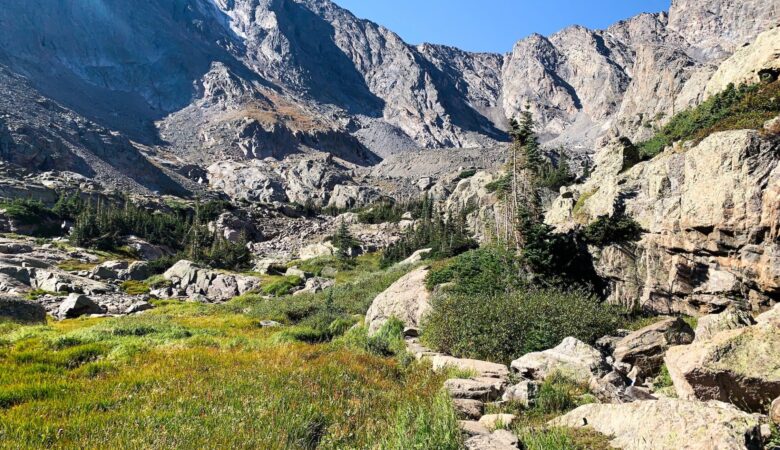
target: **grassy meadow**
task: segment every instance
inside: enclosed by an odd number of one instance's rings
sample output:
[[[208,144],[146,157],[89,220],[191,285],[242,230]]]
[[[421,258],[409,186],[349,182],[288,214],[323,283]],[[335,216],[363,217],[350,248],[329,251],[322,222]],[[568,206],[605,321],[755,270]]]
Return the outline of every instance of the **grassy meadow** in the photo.
[[[445,375],[432,372],[429,367],[404,356],[400,333],[386,332],[369,339],[360,319],[373,298],[404,273],[403,269],[373,273],[376,258],[363,257],[332,292],[268,300],[256,295],[243,296],[221,306],[160,300],[156,309],[134,317],[68,320],[33,326],[0,323],[0,448],[385,448],[392,449],[459,448],[461,442],[450,400],[441,392]],[[282,327],[262,328],[261,321],[271,319],[283,323]]]

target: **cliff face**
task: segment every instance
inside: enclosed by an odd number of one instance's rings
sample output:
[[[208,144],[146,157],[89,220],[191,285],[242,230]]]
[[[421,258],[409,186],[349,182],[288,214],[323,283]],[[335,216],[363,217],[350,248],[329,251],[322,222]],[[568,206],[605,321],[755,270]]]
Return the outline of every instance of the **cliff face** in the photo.
[[[637,306],[663,313],[679,312],[694,315],[719,311],[733,303],[760,309],[780,300],[780,144],[775,121],[762,131],[732,131],[713,134],[695,146],[677,148],[622,172],[623,148],[618,142],[606,147],[599,154],[597,169],[587,183],[567,189],[548,213],[547,221],[561,229],[588,223],[622,205],[626,214],[634,218],[646,232],[639,242],[592,250],[597,269],[611,284],[610,300],[628,306]]]
[[[410,46],[390,30],[352,15],[329,0],[147,0],[132,5],[116,0],[84,1],[3,1],[0,10],[0,64],[28,78],[32,87],[81,116],[145,144],[167,146],[185,160],[213,162],[227,155],[239,157],[282,156],[311,148],[334,153],[362,163],[416,147],[481,147],[504,139],[505,118],[515,116],[529,104],[536,113],[545,138],[590,152],[599,137],[614,132],[637,138],[666,117],[700,99],[715,64],[779,20],[775,2],[676,0],[669,13],[643,14],[600,31],[574,26],[548,37],[534,35],[520,41],[508,55],[476,54],[437,45]],[[322,146],[317,144],[321,137],[330,135]]]

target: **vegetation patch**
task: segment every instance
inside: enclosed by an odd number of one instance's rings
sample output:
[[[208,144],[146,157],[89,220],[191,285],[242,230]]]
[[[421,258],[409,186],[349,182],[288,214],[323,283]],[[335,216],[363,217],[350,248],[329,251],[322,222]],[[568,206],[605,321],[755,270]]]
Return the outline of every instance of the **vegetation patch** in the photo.
[[[141,295],[148,294],[151,290],[150,286],[146,283],[142,281],[130,280],[122,282],[121,287],[122,291],[130,295]]]
[[[652,138],[637,145],[642,159],[649,159],[659,154],[668,146],[678,141],[688,141],[699,142],[708,136],[716,132],[740,129],[761,129],[764,123],[780,114],[780,80],[769,83],[761,83],[749,86],[743,85],[737,87],[731,84],[722,92],[713,96],[698,106],[680,113],[675,116]]]
[[[602,247],[617,244],[623,244],[629,242],[634,242],[640,240],[643,232],[641,226],[632,218],[624,214],[617,213],[611,216],[602,216],[587,226],[583,231],[583,235],[586,241],[590,244]]]
[[[432,268],[426,279],[426,285],[429,290],[433,290],[436,286],[449,283],[448,292],[463,294],[473,294],[492,295],[514,291],[524,285],[521,279],[522,269],[520,259],[512,252],[499,246],[472,250],[455,257],[445,264]]]
[[[432,302],[433,309],[423,325],[423,341],[434,348],[454,356],[507,363],[527,353],[556,347],[565,337],[573,336],[585,342],[592,343],[597,339],[614,331],[621,325],[622,319],[617,309],[600,301],[587,292],[579,290],[568,292],[555,289],[535,289],[534,288],[501,295],[477,294],[438,296]]]

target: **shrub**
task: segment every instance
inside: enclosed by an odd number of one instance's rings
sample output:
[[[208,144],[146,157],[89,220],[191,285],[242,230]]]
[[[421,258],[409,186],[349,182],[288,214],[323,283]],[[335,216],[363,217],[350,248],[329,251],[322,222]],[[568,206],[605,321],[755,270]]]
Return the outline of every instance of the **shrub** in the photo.
[[[487,184],[485,187],[488,192],[503,195],[511,191],[512,181],[511,174],[506,173],[497,180]]]
[[[293,289],[303,285],[303,280],[297,276],[286,276],[275,280],[262,288],[264,294],[279,297],[289,295]]]
[[[437,285],[448,283],[454,283],[447,291],[464,294],[478,294],[489,295],[513,291],[522,285],[520,260],[515,254],[508,250],[497,247],[487,247],[466,252],[454,258],[442,267],[432,269],[426,280],[426,285],[430,291]]]
[[[611,216],[600,216],[597,220],[586,227],[583,232],[583,236],[588,243],[596,246],[605,247],[610,245],[636,241],[641,240],[642,230],[640,225],[632,218],[623,214],[615,214]]]
[[[677,141],[700,141],[714,132],[735,129],[760,129],[766,121],[780,114],[780,80],[748,86],[743,85],[738,87],[730,85],[722,92],[713,96],[698,106],[678,114],[652,138],[637,145],[643,159],[649,159],[657,155],[666,147]]]
[[[423,325],[423,339],[429,345],[443,352],[459,357],[481,359],[507,363],[527,353],[546,349],[556,346],[567,336],[573,336],[585,342],[593,343],[598,338],[614,331],[621,324],[621,316],[615,308],[599,301],[585,291],[577,290],[569,292],[552,289],[527,289],[504,295],[482,295],[478,294],[438,296],[433,299],[431,312]]]
[[[465,169],[467,170],[463,170],[458,176],[459,181],[460,180],[467,179],[472,177],[477,173],[477,169]]]

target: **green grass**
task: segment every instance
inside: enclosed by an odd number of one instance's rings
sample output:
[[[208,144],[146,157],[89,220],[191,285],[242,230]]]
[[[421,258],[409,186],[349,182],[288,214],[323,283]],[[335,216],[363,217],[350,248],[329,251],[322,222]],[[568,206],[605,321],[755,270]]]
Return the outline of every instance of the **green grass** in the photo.
[[[54,292],[41,289],[33,289],[25,294],[25,298],[28,300],[36,300],[42,297],[48,295],[57,296],[61,296],[64,294],[60,293]]]
[[[770,83],[736,87],[732,85],[722,92],[712,97],[698,106],[676,115],[654,137],[637,145],[642,159],[649,159],[659,154],[668,146],[678,141],[692,141],[697,143],[715,132],[740,129],[760,129],[764,123],[780,114],[780,80]]]
[[[264,294],[276,297],[280,297],[288,295],[296,288],[301,286],[304,284],[304,280],[297,276],[285,276],[281,277],[276,277],[268,278],[269,283],[262,286],[262,290]]]
[[[121,283],[120,288],[126,293],[130,295],[141,295],[148,294],[152,288],[144,281],[128,280]]]
[[[364,326],[352,327],[362,319],[349,313],[363,314],[373,295],[401,275],[399,271],[360,277],[354,285],[337,285],[332,296],[290,297],[271,301],[248,295],[223,305],[157,301],[157,308],[142,316],[101,319],[77,319],[32,326],[0,322],[0,448],[385,448],[392,449],[425,448],[460,449],[461,439],[450,400],[440,391],[446,375],[432,372],[431,367],[404,357],[400,324],[391,322],[375,338],[369,338]],[[334,335],[343,336],[330,342],[304,343],[302,338],[310,320],[325,315],[325,310],[339,311],[329,325]],[[274,329],[261,328],[260,321],[275,315],[295,316],[285,304],[289,301],[310,312],[296,317],[298,323]]]

